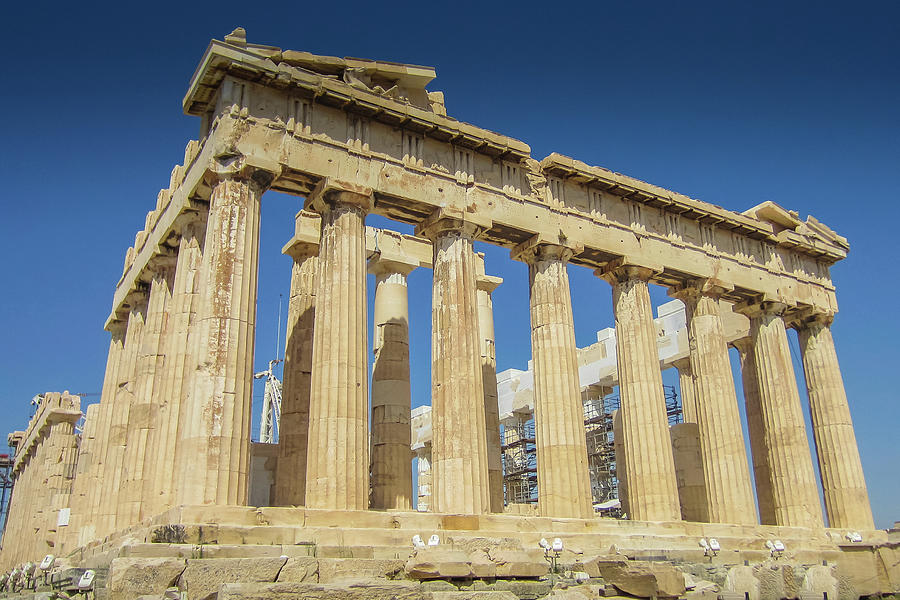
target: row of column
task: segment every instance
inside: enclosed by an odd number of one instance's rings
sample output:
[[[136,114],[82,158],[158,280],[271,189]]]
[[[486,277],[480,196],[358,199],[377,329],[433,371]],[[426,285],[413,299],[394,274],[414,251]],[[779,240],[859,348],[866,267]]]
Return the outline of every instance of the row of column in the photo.
[[[119,529],[175,504],[244,504],[247,493],[260,196],[273,175],[259,168],[226,172],[213,188],[208,219],[187,226],[176,257],[159,259],[147,290],[135,294],[126,327],[114,326],[98,423],[107,436],[95,436],[97,493],[87,493],[86,509],[99,516],[97,535]],[[409,505],[408,329],[403,269],[373,263],[382,302],[377,303],[371,448],[369,437],[366,300],[365,216],[371,205],[371,190],[326,179],[307,204],[323,216],[319,254],[296,260],[292,288],[279,471],[296,475],[277,477],[276,502],[337,509],[404,508]],[[496,405],[492,332],[486,323],[490,299],[481,295],[473,242],[482,229],[469,214],[442,208],[416,228],[433,243],[432,339],[433,511],[475,514],[501,509],[502,497]],[[567,264],[575,249],[564,244],[530,240],[513,252],[529,266],[540,506],[544,515],[584,517],[592,512]],[[680,513],[648,287],[653,269],[617,261],[597,273],[612,284],[617,336],[625,476],[631,517],[640,520],[675,520]],[[710,520],[744,523],[752,513],[752,494],[742,448],[739,420],[714,287],[688,286],[678,292],[689,306],[696,417],[700,433]],[[812,473],[790,448],[796,447],[799,400],[790,374],[783,320],[766,306],[753,319],[753,348],[776,523],[819,525],[813,504],[788,490],[791,481],[809,487]],[[805,363],[816,395],[819,461],[843,461],[840,468],[827,464],[826,496],[836,508],[862,478],[843,392],[827,327],[819,327],[806,341]],[[850,449],[857,457],[854,464],[843,464]],[[797,459],[802,472],[787,469]]]
[[[373,260],[369,268],[377,275],[371,447],[365,442],[366,392],[364,348],[364,301],[352,296],[365,288],[364,221],[367,195],[341,191],[317,199],[323,218],[318,293],[329,298],[326,314],[316,313],[315,332],[321,327],[332,344],[314,343],[308,451],[306,505],[333,508],[407,508],[409,504],[409,381],[406,279],[411,266]],[[463,217],[440,210],[416,229],[434,244],[432,381],[433,387],[432,511],[474,513],[498,510],[503,498],[498,465],[491,463],[500,441],[483,432],[499,432],[494,420],[496,392],[479,367],[493,369],[493,353],[478,336],[493,325],[477,308],[489,306],[489,290],[480,298],[473,243],[480,227]],[[590,484],[583,427],[573,322],[566,265],[574,250],[564,244],[531,239],[512,252],[529,266],[540,511],[545,515],[583,517],[591,514]],[[654,269],[617,261],[597,273],[613,285],[621,399],[622,479],[627,481],[630,517],[640,520],[677,520],[681,515],[648,287]],[[704,520],[732,523],[755,523],[753,495],[718,299],[724,288],[703,280],[673,291],[687,306],[691,347],[692,393],[685,397],[686,419],[697,423],[703,467]],[[785,511],[773,523],[813,526],[823,523],[813,503],[781,491]],[[365,473],[352,474],[339,467],[351,452],[357,466],[371,464],[372,497],[369,505]],[[792,452],[783,435],[771,433],[765,450],[784,458]],[[773,351],[759,335],[758,353],[769,361]],[[810,469],[805,469],[801,483],[814,489]],[[829,510],[830,522],[840,527],[841,519]],[[767,372],[776,373],[783,365],[773,363]],[[831,380],[826,394],[841,388]],[[864,528],[867,519],[858,517],[853,522]],[[356,325],[331,330],[335,323]],[[349,348],[352,360],[341,362]]]
[[[212,190],[209,207],[197,206],[183,214],[176,225],[180,235],[177,249],[164,250],[148,264],[149,284],[130,294],[128,321],[110,324],[111,339],[100,405],[91,416],[91,434],[84,437],[80,455],[86,460],[76,483],[74,511],[78,525],[78,544],[124,529],[178,504],[246,505],[248,488],[252,371],[258,260],[259,204],[261,195],[273,178],[272,172],[239,163],[211,176]]]
[[[49,393],[42,398],[30,427],[19,441],[12,475],[14,482],[0,556],[0,567],[5,568],[40,558],[49,553],[56,553],[66,540],[68,520],[66,514],[60,515],[60,511],[69,507],[75,473],[78,445],[74,427],[80,416],[79,399],[67,394]]]
[[[750,318],[750,336],[732,344],[739,350],[759,519],[762,524],[822,527],[823,519],[798,389],[790,356],[786,327],[791,326],[798,330],[828,525],[841,528],[873,529],[874,525],[846,396],[829,327],[832,318],[821,314],[787,312],[784,304],[766,301],[734,307]],[[725,288],[719,283],[706,280],[687,285],[671,294],[684,300],[689,329],[690,357],[678,365],[685,422],[697,426],[703,476],[700,499],[691,491],[689,504],[682,506],[682,514],[702,515],[703,520],[714,522],[756,523],[751,484],[725,338],[717,303]]]

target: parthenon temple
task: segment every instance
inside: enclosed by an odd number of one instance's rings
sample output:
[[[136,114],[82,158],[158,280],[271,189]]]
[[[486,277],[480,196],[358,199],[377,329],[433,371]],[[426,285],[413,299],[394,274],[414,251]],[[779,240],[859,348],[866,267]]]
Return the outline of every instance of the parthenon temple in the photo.
[[[431,67],[319,55],[250,43],[241,28],[207,46],[183,99],[184,112],[199,118],[199,140],[190,141],[127,251],[108,319],[109,347],[100,401],[83,410],[80,397],[50,392],[36,398],[37,411],[25,431],[10,434],[14,484],[0,558],[2,591],[47,555],[71,571],[96,573],[111,600],[178,592],[184,598],[325,597],[352,574],[360,597],[441,598],[435,579],[460,594],[472,586],[487,598],[566,597],[577,586],[587,597],[796,598],[845,599],[900,591],[900,542],[893,531],[876,530],[831,328],[838,306],[829,268],[848,255],[849,242],[825,224],[768,201],[738,213],[555,153],[537,161],[526,143],[449,117],[442,92],[425,90],[437,75]],[[261,202],[270,189],[304,199],[283,252],[292,257],[278,442],[251,442]],[[520,370],[497,371],[492,293],[504,283],[475,242],[504,247],[528,272],[532,360]],[[408,275],[428,268],[432,282],[430,405],[411,409]],[[598,332],[596,344],[577,349],[569,277],[572,269],[588,269],[611,294],[615,327]],[[796,329],[807,395],[798,388],[787,335]],[[414,227],[412,234],[366,225],[371,214]],[[664,286],[671,298],[655,316],[648,286]],[[678,368],[678,392],[663,385],[662,369]],[[648,592],[620,576],[626,571],[654,582]],[[368,323],[367,276],[375,281],[373,323]],[[740,399],[729,352],[740,355]],[[808,440],[804,412],[811,414],[813,451]]]

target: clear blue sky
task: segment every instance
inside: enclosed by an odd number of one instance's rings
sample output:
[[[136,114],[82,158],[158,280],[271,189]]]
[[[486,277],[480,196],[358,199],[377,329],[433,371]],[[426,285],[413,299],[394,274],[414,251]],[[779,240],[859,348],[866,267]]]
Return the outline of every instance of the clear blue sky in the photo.
[[[354,8],[349,2],[241,3],[182,3],[139,10],[126,4],[16,3],[6,8],[0,71],[2,115],[0,254],[4,263],[0,299],[0,432],[24,427],[32,395],[45,391],[99,392],[109,336],[102,329],[127,248],[200,123],[181,114],[181,98],[208,41],[244,25],[250,41],[323,54],[366,57],[436,66],[438,77],[430,89],[444,91],[450,115],[528,142],[538,160],[555,150],[740,212],[766,199],[817,217],[851,240],[851,256],[833,269],[841,311],[833,327],[878,526],[900,519],[897,430],[900,423],[897,234],[900,163],[900,4],[863,2],[851,3],[718,2],[548,3],[366,3]],[[287,295],[291,261],[279,255],[300,200],[270,193],[264,198],[260,275],[257,366],[262,368],[273,353],[279,294]],[[488,248],[488,270],[507,279],[496,293],[498,368],[524,367],[530,355],[526,270],[504,251]],[[419,270],[410,277],[414,405],[429,401],[430,273]],[[609,286],[581,268],[571,271],[578,345],[595,341],[594,332],[613,323]],[[666,301],[664,290],[654,289],[654,303]]]

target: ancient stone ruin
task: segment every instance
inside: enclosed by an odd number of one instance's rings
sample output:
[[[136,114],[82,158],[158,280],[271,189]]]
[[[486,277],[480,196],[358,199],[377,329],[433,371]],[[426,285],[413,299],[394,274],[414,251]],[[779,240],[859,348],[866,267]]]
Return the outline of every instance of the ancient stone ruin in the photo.
[[[200,118],[200,141],[191,141],[128,251],[105,328],[111,336],[101,402],[89,407],[81,429],[79,397],[45,393],[27,430],[11,434],[15,485],[0,559],[2,591],[63,590],[129,600],[138,596],[228,599],[307,597],[434,598],[852,598],[900,591],[900,552],[895,534],[875,529],[830,325],[838,307],[829,268],[848,254],[848,241],[820,222],[767,202],[738,213],[557,154],[535,161],[525,143],[448,117],[442,93],[425,90],[436,74],[430,67],[310,54],[250,43],[240,28],[206,48],[183,100],[184,111]],[[293,257],[279,442],[251,444],[251,414],[261,196],[271,189],[306,199],[283,251]],[[505,247],[529,272],[533,365],[527,371],[496,375],[491,293],[502,282],[472,247],[476,240]],[[407,275],[417,268],[433,270],[431,408],[411,415]],[[618,385],[619,409],[611,415],[621,519],[595,514],[597,481],[586,444],[585,409]],[[611,285],[616,329],[588,349],[576,349],[567,265],[587,268]],[[533,418],[537,504],[516,502],[503,478],[510,442],[501,439],[501,418],[507,433]],[[680,303],[681,328],[659,333],[647,285],[664,285]],[[670,429],[660,369],[672,366],[681,371],[680,424]],[[748,463],[728,346],[740,351],[752,465]],[[798,330],[809,397],[800,398],[785,329]],[[370,213],[415,226],[415,236],[365,227]],[[374,340],[368,340],[366,279],[375,274]],[[809,407],[821,480],[817,481],[802,414]],[[419,456],[419,494],[413,494],[412,452]],[[376,354],[369,388],[368,349]],[[78,586],[86,570],[95,580]]]

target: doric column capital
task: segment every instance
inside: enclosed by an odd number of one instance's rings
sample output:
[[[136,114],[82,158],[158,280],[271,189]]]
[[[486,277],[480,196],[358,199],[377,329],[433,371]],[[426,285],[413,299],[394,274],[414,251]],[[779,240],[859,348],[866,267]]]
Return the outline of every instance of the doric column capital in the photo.
[[[491,295],[493,291],[503,283],[503,279],[499,277],[484,275],[478,275],[476,278],[476,283],[478,291],[484,291]]]
[[[379,252],[373,255],[368,261],[367,272],[376,276],[381,275],[398,273],[407,276],[415,269],[419,266],[418,263],[401,257],[385,256]]]
[[[762,296],[733,305],[733,312],[742,314],[750,318],[766,315],[772,315],[783,316],[788,308],[788,305],[779,299],[770,298],[767,294]]]
[[[321,235],[321,218],[319,214],[308,210],[302,210],[295,216],[295,234],[282,249],[283,254],[291,256],[296,262],[301,262],[307,258],[318,255]]]
[[[437,209],[415,227],[415,236],[427,238],[433,242],[437,239],[448,234],[459,234],[474,239],[478,237],[492,226],[492,221],[481,215],[452,207],[445,207]]]
[[[830,327],[833,321],[835,316],[834,312],[824,310],[812,307],[802,307],[788,310],[785,314],[786,325],[799,331],[815,327]]]
[[[183,237],[189,233],[195,235],[200,231],[205,231],[207,222],[208,204],[196,199],[190,199],[188,202],[190,209],[182,211],[176,218],[173,227],[177,234]]]
[[[175,269],[177,261],[177,252],[169,248],[166,248],[160,252],[154,255],[148,260],[146,272],[150,278],[154,278],[160,275],[164,275]]]
[[[566,262],[574,255],[583,251],[583,245],[571,242],[560,236],[554,240],[543,234],[536,234],[513,248],[510,253],[512,259],[531,264],[541,260],[555,260]]]
[[[672,366],[676,368],[680,373],[685,373],[689,374],[692,373],[692,369],[690,360],[689,356],[683,358],[672,361]]]
[[[331,177],[326,177],[321,180],[307,198],[305,207],[318,213],[322,213],[331,208],[339,206],[356,207],[366,213],[373,207],[373,189],[356,183],[339,180]]]
[[[279,163],[261,157],[232,154],[221,154],[212,159],[206,175],[207,183],[212,186],[221,181],[229,179],[247,180],[261,189],[267,189],[277,177],[281,175],[282,168]]]
[[[724,293],[734,290],[734,285],[714,278],[695,278],[683,282],[669,289],[668,296],[679,299],[686,303],[695,303],[703,296],[712,298],[718,300]]]
[[[660,273],[664,270],[662,265],[642,260],[635,259],[631,257],[620,257],[609,262],[594,271],[595,275],[605,280],[612,285],[614,285],[632,280],[637,280],[647,282],[656,274]]]
[[[752,337],[748,336],[732,341],[731,344],[741,355],[745,355],[753,350],[753,342]]]

